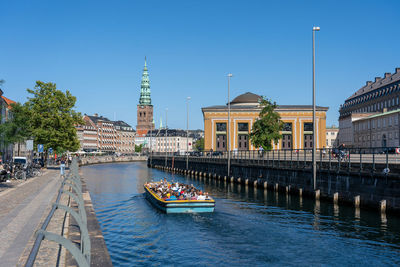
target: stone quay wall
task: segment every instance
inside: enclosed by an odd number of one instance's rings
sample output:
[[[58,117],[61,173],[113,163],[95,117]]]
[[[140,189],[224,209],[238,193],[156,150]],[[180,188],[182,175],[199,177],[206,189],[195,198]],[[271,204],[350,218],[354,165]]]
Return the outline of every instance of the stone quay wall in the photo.
[[[147,156],[122,156],[118,157],[114,156],[91,156],[89,157],[81,157],[79,160],[79,165],[82,166],[96,164],[113,163],[132,162],[141,161],[145,161],[147,160]]]
[[[282,162],[274,167],[262,165],[258,163],[250,161],[242,160],[240,162],[232,161],[230,175],[227,177],[227,163],[226,159],[217,160],[209,159],[201,159],[189,158],[189,168],[186,169],[186,158],[168,158],[165,166],[165,157],[154,157],[148,160],[148,166],[157,168],[168,171],[173,171],[207,179],[218,179],[229,182],[239,183],[272,190],[285,192],[289,194],[296,194],[309,196],[318,199],[325,199],[332,201],[336,204],[340,203],[353,205],[357,208],[362,207],[376,209],[382,212],[386,211],[400,214],[400,177],[396,174],[391,174],[385,175],[381,173],[374,173],[365,168],[363,172],[351,172],[344,170],[339,171],[335,170],[326,170],[322,169],[317,172],[317,182],[316,190],[314,190],[312,174],[311,169],[307,166],[303,168],[298,168]]]

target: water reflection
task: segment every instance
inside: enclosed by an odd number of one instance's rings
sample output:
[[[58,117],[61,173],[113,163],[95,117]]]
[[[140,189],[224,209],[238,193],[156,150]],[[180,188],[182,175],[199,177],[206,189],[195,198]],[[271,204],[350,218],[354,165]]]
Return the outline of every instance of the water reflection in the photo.
[[[361,211],[349,206],[341,206],[293,195],[236,184],[226,181],[216,181],[212,179],[199,179],[190,175],[183,176],[146,168],[146,163],[99,165],[84,167],[83,172],[93,199],[94,207],[115,266],[152,265],[173,265],[177,263],[184,265],[202,265],[232,266],[287,265],[398,265],[400,248],[400,223],[399,218],[372,211]],[[168,179],[193,184],[216,198],[216,211],[211,214],[189,214],[167,215],[154,208],[143,197],[143,184],[148,181],[161,179],[164,175]]]

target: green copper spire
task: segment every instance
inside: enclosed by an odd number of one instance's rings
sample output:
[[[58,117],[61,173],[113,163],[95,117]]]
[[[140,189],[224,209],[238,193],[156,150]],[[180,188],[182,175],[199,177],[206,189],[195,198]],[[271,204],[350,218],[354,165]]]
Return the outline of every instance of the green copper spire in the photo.
[[[151,95],[149,78],[148,71],[146,61],[146,56],[145,58],[145,62],[142,76],[141,87],[139,104],[142,105],[151,105],[151,98],[150,93]]]

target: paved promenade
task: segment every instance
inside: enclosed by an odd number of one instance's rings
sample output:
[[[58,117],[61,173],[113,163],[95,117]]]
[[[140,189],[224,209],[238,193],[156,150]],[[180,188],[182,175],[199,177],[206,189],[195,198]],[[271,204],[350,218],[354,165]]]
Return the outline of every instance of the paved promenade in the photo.
[[[24,251],[29,241],[38,227],[44,213],[57,193],[61,183],[61,179],[58,174],[58,170],[46,170],[43,176],[39,177],[31,178],[26,181],[9,183],[2,183],[0,187],[0,266],[16,266],[21,255]]]

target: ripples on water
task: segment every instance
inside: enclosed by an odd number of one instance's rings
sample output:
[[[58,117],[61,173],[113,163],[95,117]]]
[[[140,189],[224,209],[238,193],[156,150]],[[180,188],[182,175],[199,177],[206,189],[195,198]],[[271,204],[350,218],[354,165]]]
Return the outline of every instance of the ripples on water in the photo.
[[[317,202],[306,199],[228,183],[211,181],[204,182],[187,177],[165,173],[155,169],[148,169],[145,163],[131,163],[129,164],[95,165],[83,168],[84,177],[88,185],[96,213],[98,217],[114,266],[122,266],[153,265],[158,266],[175,265],[218,266],[311,265],[361,265],[376,266],[400,264],[400,219],[392,217],[381,217],[379,213],[355,209],[350,207],[337,206],[324,202]],[[209,214],[165,214],[156,209],[144,198],[143,184],[153,179],[158,180],[163,177],[180,182],[190,183],[209,192],[216,200],[216,212]]]

